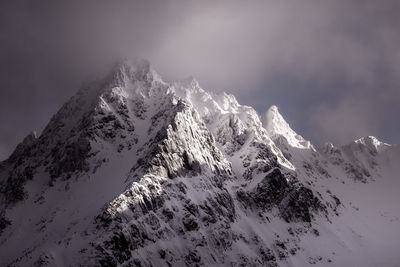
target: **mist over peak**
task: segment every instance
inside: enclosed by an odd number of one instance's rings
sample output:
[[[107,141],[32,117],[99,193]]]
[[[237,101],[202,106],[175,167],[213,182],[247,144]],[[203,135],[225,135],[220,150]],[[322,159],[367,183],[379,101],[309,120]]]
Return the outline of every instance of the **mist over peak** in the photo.
[[[94,6],[91,2],[66,2],[58,5],[48,1],[34,5],[26,1],[1,3],[2,22],[0,28],[6,38],[0,44],[1,93],[0,119],[4,125],[1,137],[0,151],[9,151],[3,157],[9,154],[18,141],[32,129],[41,130],[49,118],[91,73],[105,72],[120,56],[148,58],[165,79],[171,81],[192,75],[197,78],[201,85],[214,92],[226,91],[235,94],[238,100],[262,113],[267,105],[277,104],[294,127],[304,136],[316,143],[322,144],[327,141],[338,143],[347,143],[361,136],[376,135],[390,143],[398,143],[398,125],[389,122],[395,121],[398,113],[399,85],[398,46],[394,45],[399,43],[397,12],[399,5],[398,1],[364,1],[361,5],[357,0],[344,3],[311,1],[307,3],[263,1],[256,1],[244,4],[239,1],[201,2],[188,1],[184,3],[170,0],[161,2],[153,1],[110,2],[98,0]],[[340,121],[342,125],[340,130],[335,127]]]

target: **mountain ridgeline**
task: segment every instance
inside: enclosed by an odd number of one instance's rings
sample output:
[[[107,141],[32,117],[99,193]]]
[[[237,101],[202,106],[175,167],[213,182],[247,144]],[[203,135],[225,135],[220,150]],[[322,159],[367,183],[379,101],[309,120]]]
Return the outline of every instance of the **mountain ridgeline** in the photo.
[[[193,78],[167,84],[144,60],[132,61],[125,60],[118,63],[107,77],[84,86],[55,114],[39,136],[32,132],[20,143],[8,159],[0,163],[0,266],[313,266],[399,266],[400,257],[396,251],[400,244],[400,209],[397,205],[400,199],[400,146],[385,144],[370,135],[343,146],[328,144],[318,149],[290,128],[275,105],[259,116],[253,108],[239,104],[233,95],[208,93]]]

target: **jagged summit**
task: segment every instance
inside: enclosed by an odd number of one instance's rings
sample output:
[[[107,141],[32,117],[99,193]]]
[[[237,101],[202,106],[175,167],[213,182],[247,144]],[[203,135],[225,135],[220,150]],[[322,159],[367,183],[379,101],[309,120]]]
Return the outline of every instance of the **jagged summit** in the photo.
[[[152,69],[149,61],[144,59],[134,59],[122,58],[115,63],[113,69],[112,67],[111,73],[119,73],[127,75],[129,77],[134,78],[135,76],[139,78],[144,75],[145,75],[150,72],[154,72],[154,70]]]
[[[151,66],[149,61],[142,59],[123,59],[117,62],[104,82],[104,86],[103,87],[107,89],[115,87],[119,87],[124,89],[128,94],[133,92],[138,93],[138,89],[141,89],[143,94],[151,94],[150,89],[156,84],[164,84],[164,83],[161,77]]]
[[[372,146],[377,148],[381,145],[383,144],[387,145],[389,144],[384,143],[379,140],[374,136],[366,136],[361,138],[360,138],[354,141],[356,143]]]
[[[335,150],[345,147],[365,147],[369,149],[374,152],[378,152],[383,148],[392,146],[393,145],[382,142],[377,138],[374,136],[366,136],[355,140],[350,143],[344,145],[338,146],[333,145],[335,144],[329,143],[330,142],[324,144],[323,149],[326,151],[331,151],[337,149]]]
[[[353,142],[350,146],[354,144],[354,145],[363,146],[365,147],[374,153],[377,153],[391,146],[392,145],[382,142],[375,137],[373,136],[366,136],[353,141]]]
[[[260,116],[261,121],[263,126],[271,136],[273,138],[284,137],[290,146],[301,148],[310,148],[311,146],[310,142],[305,140],[302,136],[298,135],[295,131],[293,131],[289,125],[283,117],[279,112],[278,107],[273,104],[267,111]]]

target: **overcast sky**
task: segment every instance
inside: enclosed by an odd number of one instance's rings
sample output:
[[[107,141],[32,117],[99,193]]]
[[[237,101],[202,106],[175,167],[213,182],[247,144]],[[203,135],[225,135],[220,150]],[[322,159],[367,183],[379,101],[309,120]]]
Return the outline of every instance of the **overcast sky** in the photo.
[[[101,71],[118,58],[124,56],[149,59],[155,69],[168,80],[194,76],[207,91],[226,91],[236,95],[240,103],[253,106],[260,114],[275,103],[294,130],[318,145],[328,141],[342,145],[365,135],[374,135],[386,142],[400,144],[400,1],[353,1],[345,0],[328,1],[167,1],[0,1],[0,159],[5,159],[26,134],[35,129],[39,134],[51,117],[88,77]]]

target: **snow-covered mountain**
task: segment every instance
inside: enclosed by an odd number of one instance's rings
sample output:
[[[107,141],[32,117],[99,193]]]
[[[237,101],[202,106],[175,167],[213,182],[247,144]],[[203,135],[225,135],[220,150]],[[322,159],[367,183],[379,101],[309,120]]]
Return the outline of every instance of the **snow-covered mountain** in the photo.
[[[144,60],[132,62],[126,60],[118,63],[107,78],[86,85],[60,109],[40,135],[31,133],[19,144],[9,159],[0,163],[0,266],[309,266],[399,266],[400,224],[400,176],[400,146],[384,144],[373,137],[365,137],[343,146],[326,145],[318,149],[290,128],[274,105],[260,116],[253,108],[239,104],[233,95],[207,93],[193,78],[168,84]]]

